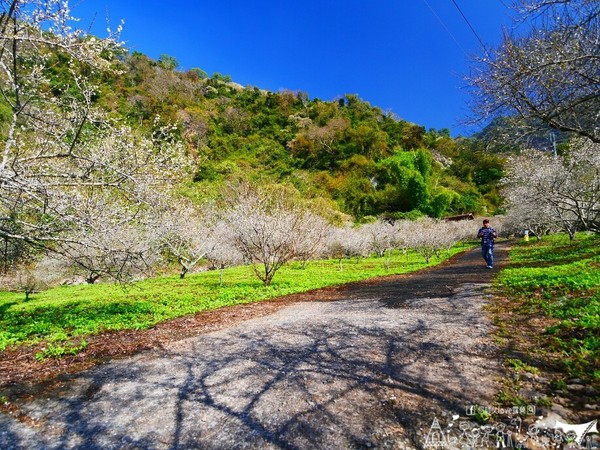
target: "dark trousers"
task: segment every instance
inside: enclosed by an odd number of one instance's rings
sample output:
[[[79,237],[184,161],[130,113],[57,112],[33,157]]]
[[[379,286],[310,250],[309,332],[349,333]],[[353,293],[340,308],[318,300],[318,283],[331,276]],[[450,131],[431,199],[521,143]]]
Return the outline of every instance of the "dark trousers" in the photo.
[[[494,247],[493,244],[482,244],[482,256],[485,260],[488,266],[493,266],[493,251]]]

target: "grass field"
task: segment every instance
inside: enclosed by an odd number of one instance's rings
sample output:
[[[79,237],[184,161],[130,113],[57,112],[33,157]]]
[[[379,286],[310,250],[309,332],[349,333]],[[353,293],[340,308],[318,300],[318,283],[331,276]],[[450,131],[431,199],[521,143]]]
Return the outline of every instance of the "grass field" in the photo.
[[[542,241],[520,242],[513,247],[510,253],[510,262],[500,273],[497,279],[501,292],[511,300],[512,315],[539,320],[540,318],[547,324],[540,339],[540,351],[555,354],[556,362],[566,376],[590,379],[596,383],[600,382],[600,235],[578,234],[575,240],[570,242],[567,235],[557,234],[545,237]]]
[[[247,265],[224,270],[223,286],[220,282],[220,271],[213,271],[191,274],[181,281],[178,276],[156,277],[125,286],[110,284],[63,286],[32,295],[27,302],[23,293],[0,292],[0,351],[15,345],[34,345],[46,340],[49,344],[48,353],[40,356],[60,356],[66,353],[75,353],[86,346],[83,337],[109,330],[144,329],[162,321],[198,312],[237,304],[254,302],[290,294],[381,276],[411,272],[433,265],[467,248],[467,244],[456,246],[441,259],[433,258],[430,264],[426,264],[422,256],[410,252],[406,254],[399,252],[392,254],[386,269],[385,259],[376,257],[344,260],[341,272],[338,260],[325,260],[310,262],[306,268],[294,263],[284,266],[276,275],[270,287],[264,287]]]

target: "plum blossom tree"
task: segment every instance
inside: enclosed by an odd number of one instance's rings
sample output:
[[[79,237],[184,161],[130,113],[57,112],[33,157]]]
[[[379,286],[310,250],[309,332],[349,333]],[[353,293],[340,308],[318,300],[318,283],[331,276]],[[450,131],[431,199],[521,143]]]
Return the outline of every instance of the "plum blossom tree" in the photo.
[[[327,239],[332,231],[332,227],[328,224],[326,220],[315,214],[306,214],[300,224],[300,233],[304,238],[298,242],[297,250],[298,254],[295,258],[302,262],[302,267],[305,268],[309,260],[321,255],[325,251]]]
[[[246,183],[239,183],[226,198],[227,208],[222,217],[230,231],[233,245],[252,266],[255,273],[265,286],[269,286],[276,272],[285,264],[292,259],[301,257],[308,251],[305,242],[316,237],[314,232],[309,225],[318,221],[314,215],[287,194],[285,190],[275,189],[268,191],[260,191]]]
[[[206,257],[214,266],[220,270],[220,283],[222,286],[224,279],[224,270],[225,268],[245,263],[243,255],[234,244],[232,232],[225,221],[218,221],[214,227],[213,232],[213,245],[206,255]]]
[[[559,231],[563,229],[557,222],[551,207],[525,198],[525,193],[519,193],[516,189],[512,194],[519,200],[516,202],[511,202],[505,219],[505,227],[513,234],[522,234],[526,231],[537,238],[538,242],[544,236],[550,233]]]
[[[180,280],[217,246],[215,231],[216,224],[214,219],[215,215],[211,208],[206,206],[201,210],[182,198],[176,202],[172,202],[155,220],[154,230],[160,247],[176,258],[180,266]]]
[[[101,278],[123,281],[128,281],[148,271],[157,260],[157,254],[154,250],[151,233],[149,210],[135,208],[135,215],[127,203],[118,203],[107,193],[98,192],[88,195],[84,198],[81,194],[77,204],[78,208],[76,217],[70,223],[70,229],[62,233],[60,240],[55,242],[51,252],[58,259],[63,261],[63,265],[84,276],[86,282],[92,284]]]
[[[156,255],[149,244],[150,240],[144,233],[144,229],[131,223],[121,223],[109,221],[104,219],[101,226],[92,232],[87,232],[71,242],[62,241],[58,250],[59,257],[64,259],[66,264],[73,268],[75,272],[83,274],[87,283],[92,284],[101,278],[112,279],[121,282],[127,282],[146,274],[155,266],[157,260]]]
[[[472,220],[461,220],[459,221],[444,221],[436,223],[437,233],[440,235],[439,238],[442,242],[448,252],[457,242],[473,240],[476,232],[475,227]],[[499,233],[499,223],[495,221],[494,227]]]
[[[170,184],[186,173],[187,159],[180,144],[172,138],[172,127],[156,124],[152,136],[142,136],[112,119],[94,103],[99,90],[92,84],[92,76],[112,69],[111,65],[115,52],[121,50],[114,33],[101,40],[74,27],[67,0],[14,0],[2,3],[3,10],[0,16],[0,102],[8,112],[7,120],[0,129],[0,239],[63,254],[65,258],[96,252],[106,251],[106,257],[117,264],[137,260],[141,250],[134,245],[128,247],[123,243],[135,241],[124,237],[142,229],[150,195],[161,186]],[[103,207],[97,211],[107,213],[105,219],[89,213],[88,202],[98,197]],[[128,271],[123,269],[100,269],[101,273],[119,277]],[[98,272],[91,270],[89,280],[94,279]],[[101,233],[109,233],[113,239],[102,237]],[[111,211],[119,211],[119,219]]]
[[[363,257],[368,256],[371,250],[371,243],[367,234],[362,232],[361,227],[353,227],[350,223],[342,227],[334,228],[328,236],[326,247],[326,255],[339,260],[339,270],[343,271],[343,259],[348,259],[354,257]]]
[[[53,186],[53,191],[45,199],[45,220],[40,224],[34,221],[37,206],[34,202],[26,205],[28,209],[21,211],[20,227],[30,234],[19,237],[54,254],[79,272],[84,272],[87,283],[93,283],[100,278],[109,278],[119,281],[126,281],[148,271],[157,260],[153,222],[153,214],[159,204],[166,201],[168,189],[167,182],[176,180],[178,175],[168,175],[174,166],[169,162],[163,165],[159,159],[168,158],[169,151],[178,152],[177,147],[166,146],[163,154],[155,158],[152,154],[159,146],[150,139],[136,137],[134,133],[122,129],[120,139],[113,135],[109,141],[103,141],[94,164],[101,165],[107,160],[114,160],[115,164],[109,166],[113,169],[121,168],[122,172],[113,174],[117,178],[126,174],[127,182],[115,180],[115,185],[106,185],[103,181]]]
[[[398,245],[398,237],[397,228],[392,224],[383,220],[377,220],[376,222],[365,224],[360,229],[361,233],[365,235],[370,244],[370,251],[375,253],[379,257],[386,258],[384,263],[386,268],[389,268],[390,262],[390,253]]]
[[[600,57],[600,46],[598,42],[600,34],[600,9],[597,1],[583,0],[515,0],[515,23],[517,31],[512,35],[505,31],[503,42],[498,48],[489,50],[476,62],[469,80],[474,89],[474,110],[477,117],[483,119],[499,116],[509,116],[519,118],[512,129],[521,133],[548,132],[548,128],[572,133],[587,138],[596,143],[600,143],[600,79],[598,68]],[[527,33],[522,32],[523,28],[529,29]],[[514,133],[508,135],[514,140]]]
[[[427,264],[433,256],[439,256],[442,250],[448,247],[450,242],[455,243],[455,240],[446,234],[447,230],[445,224],[429,218],[424,218],[414,221],[407,221],[402,227],[402,240],[405,246],[415,251],[424,257]]]
[[[507,175],[503,181],[505,195],[509,205],[509,212],[512,216],[519,215],[523,221],[530,229],[534,229],[530,222],[542,224],[547,227],[560,226],[573,237],[576,230],[585,230],[600,233],[600,145],[588,139],[580,139],[574,141],[565,155],[555,157],[535,151],[527,152],[522,155],[511,158],[508,163]]]
[[[370,251],[376,253],[378,257],[383,257],[390,250],[394,248],[396,241],[396,233],[394,227],[391,223],[381,220],[377,220],[376,222],[364,224],[360,228],[361,232],[365,234],[370,244]]]

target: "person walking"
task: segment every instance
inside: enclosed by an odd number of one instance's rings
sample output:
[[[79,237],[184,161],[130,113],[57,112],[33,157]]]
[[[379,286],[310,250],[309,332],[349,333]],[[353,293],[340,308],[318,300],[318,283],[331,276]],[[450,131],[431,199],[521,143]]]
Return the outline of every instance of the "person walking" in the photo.
[[[493,256],[494,246],[494,239],[497,238],[497,233],[495,229],[490,226],[490,219],[483,219],[483,226],[479,230],[477,235],[481,240],[482,256],[486,262],[488,270],[493,268],[493,262],[494,254]]]

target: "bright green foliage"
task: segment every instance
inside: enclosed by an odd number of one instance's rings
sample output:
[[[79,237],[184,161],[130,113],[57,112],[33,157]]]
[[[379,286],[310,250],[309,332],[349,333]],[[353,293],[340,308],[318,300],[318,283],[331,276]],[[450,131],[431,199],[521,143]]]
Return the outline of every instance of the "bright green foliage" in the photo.
[[[418,149],[415,154],[414,161],[414,166],[419,172],[422,176],[424,180],[428,179],[432,173],[432,168],[433,160],[431,154],[423,149]]]
[[[177,124],[176,136],[196,158],[195,182],[198,191],[190,195],[198,199],[212,195],[229,180],[242,176],[250,181],[293,183],[306,195],[334,202],[338,209],[360,220],[367,216],[396,215],[415,211],[437,217],[462,212],[492,212],[502,204],[496,186],[502,174],[502,163],[496,156],[483,152],[475,141],[462,138],[453,140],[447,129],[426,131],[424,127],[397,118],[351,94],[334,101],[311,100],[306,92],[269,92],[250,86],[243,87],[233,82],[231,77],[216,72],[209,76],[203,69],[195,68],[182,72],[176,70],[179,64],[175,57],[163,54],[155,61],[138,52],[121,55],[114,63],[120,69],[111,74],[86,74],[98,87],[94,101],[135,128],[148,132],[159,116],[159,125]],[[64,95],[60,89],[71,68],[62,54],[54,54],[49,60],[45,73],[58,100]],[[10,113],[0,99],[0,119]],[[452,165],[440,164],[437,157],[452,158]]]
[[[380,212],[390,211],[390,209],[402,212],[407,212],[413,210],[419,210],[424,213],[428,213],[430,196],[428,183],[432,168],[431,157],[425,150],[421,149],[415,152],[409,152],[399,151],[392,156],[381,161],[379,165],[379,177],[389,188],[386,193],[386,197],[382,199],[384,206]]]
[[[432,217],[437,218],[441,218],[448,212],[452,210],[451,206],[454,202],[460,198],[460,195],[448,189],[442,187],[438,189],[435,195],[431,199],[429,203],[428,214]],[[464,210],[475,210],[477,209],[461,208]]]
[[[193,197],[201,197],[217,191],[227,180],[241,176],[251,181],[292,182],[307,196],[323,197],[334,201],[339,209],[359,220],[365,216],[402,214],[414,210],[437,217],[455,213],[491,211],[502,202],[495,189],[500,171],[487,157],[476,156],[482,162],[473,162],[475,145],[464,139],[454,141],[447,130],[434,131],[396,118],[352,94],[331,102],[310,98],[303,92],[266,92],[256,87],[235,85],[229,76],[215,73],[210,77],[200,68],[178,73],[176,59],[164,54],[155,62],[138,52],[123,57],[123,74],[103,81],[98,102],[127,119],[132,126],[148,128],[159,115],[162,123],[177,123],[180,137],[197,160],[196,181],[199,192]],[[436,162],[431,150],[449,158],[458,158],[458,167],[445,168]],[[322,172],[327,172],[328,178],[323,180]],[[301,174],[302,183],[298,183],[297,174]]]
[[[188,275],[183,281],[177,276],[148,279],[129,286],[106,284],[57,287],[35,295],[28,301],[23,301],[23,295],[18,293],[0,292],[0,351],[11,345],[33,344],[43,341],[51,343],[39,357],[41,359],[79,351],[87,344],[81,337],[109,330],[144,329],[165,320],[198,312],[243,303],[250,303],[280,296],[374,277],[411,272],[441,262],[436,260],[427,265],[419,254],[410,252],[406,254],[398,252],[391,255],[389,264],[376,257],[353,260],[344,265],[344,270],[340,272],[338,260],[313,261],[304,268],[301,263],[295,263],[281,268],[272,284],[266,288],[254,275],[250,266],[243,266],[224,270],[224,282],[222,286],[219,271],[212,271]],[[455,246],[444,258],[463,250],[465,246]]]
[[[538,242],[531,241],[517,245],[511,250],[511,265],[501,272],[498,281],[504,293],[522,302],[519,308],[521,312],[532,315],[542,314],[554,323],[546,329],[546,342],[550,349],[560,352],[563,366],[569,376],[585,377],[600,382],[600,295],[600,236],[579,234],[574,241],[569,241],[568,235],[551,235]]]
[[[537,368],[530,365],[517,358],[510,358],[504,361],[506,364],[513,369],[518,372],[527,372],[539,375],[540,371]]]
[[[475,140],[460,140],[454,151],[447,153],[452,156],[453,164],[446,172],[448,176],[454,177],[455,181],[449,181],[446,187],[451,187],[463,197],[456,199],[452,207],[454,210],[477,211],[483,206],[487,207],[487,212],[494,212],[502,202],[498,187],[498,183],[504,175],[504,167],[505,159],[501,154],[491,153],[480,148],[482,144]]]
[[[88,344],[86,340],[82,338],[78,343],[72,343],[70,342],[65,345],[56,345],[51,342],[47,344],[46,348],[36,353],[35,357],[38,361],[42,361],[48,358],[60,358],[66,355],[74,355],[86,349]]]

